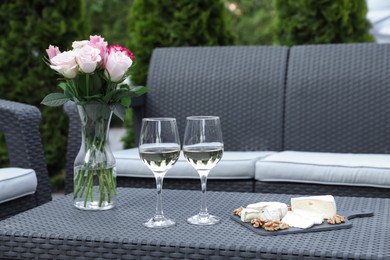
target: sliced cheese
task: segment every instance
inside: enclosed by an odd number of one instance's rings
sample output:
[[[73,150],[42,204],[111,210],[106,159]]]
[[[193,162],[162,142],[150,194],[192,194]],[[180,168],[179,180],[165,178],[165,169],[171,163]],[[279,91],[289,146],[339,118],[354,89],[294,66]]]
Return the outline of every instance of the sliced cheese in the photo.
[[[315,223],[313,218],[307,218],[303,216],[290,211],[286,214],[286,215],[281,221],[289,225],[289,226],[299,228],[304,229],[312,227]]]
[[[336,204],[333,196],[329,195],[324,195],[320,196],[299,197],[291,199],[291,203],[292,211],[303,211],[309,213],[313,215],[319,215],[326,219],[327,219],[335,215],[337,211],[336,208]]]

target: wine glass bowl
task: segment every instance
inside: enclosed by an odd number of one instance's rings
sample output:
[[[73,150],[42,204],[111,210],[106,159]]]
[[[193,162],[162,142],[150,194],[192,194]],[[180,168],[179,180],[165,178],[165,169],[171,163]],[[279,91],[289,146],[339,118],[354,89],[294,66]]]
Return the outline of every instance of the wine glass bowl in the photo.
[[[190,224],[201,225],[212,225],[220,222],[220,218],[216,216],[209,214],[207,209],[206,194],[207,178],[211,169],[221,160],[223,153],[223,143],[219,117],[215,116],[192,116],[187,118],[184,137],[183,150],[184,156],[189,163],[197,170],[201,180],[201,189],[202,193],[201,202],[201,208],[198,214],[187,219]]]
[[[145,226],[151,228],[163,228],[175,225],[175,221],[164,216],[162,205],[162,191],[163,179],[167,171],[175,164],[179,157],[180,153],[180,144],[176,121],[174,118],[144,118],[142,122],[141,132],[139,146],[139,155],[143,162],[153,173],[156,179],[157,199],[157,204],[155,213],[153,217],[143,224]]]

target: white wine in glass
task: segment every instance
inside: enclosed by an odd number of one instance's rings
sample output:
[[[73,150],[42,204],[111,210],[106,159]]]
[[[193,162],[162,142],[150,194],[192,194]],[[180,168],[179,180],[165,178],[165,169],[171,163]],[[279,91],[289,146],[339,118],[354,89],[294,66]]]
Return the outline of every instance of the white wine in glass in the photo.
[[[197,171],[201,180],[201,189],[202,193],[200,213],[187,219],[190,224],[201,225],[212,225],[220,222],[220,218],[216,216],[209,214],[207,208],[206,192],[207,178],[211,169],[221,160],[223,153],[223,143],[219,117],[213,116],[192,116],[187,118],[184,139],[183,152],[186,159]]]
[[[151,228],[163,228],[175,225],[175,221],[164,216],[162,205],[162,191],[163,179],[167,171],[175,164],[179,157],[180,153],[180,144],[176,121],[174,118],[144,118],[142,124],[139,146],[139,155],[142,160],[154,174],[156,180],[157,192],[157,204],[155,214],[151,219],[144,223],[144,226]]]

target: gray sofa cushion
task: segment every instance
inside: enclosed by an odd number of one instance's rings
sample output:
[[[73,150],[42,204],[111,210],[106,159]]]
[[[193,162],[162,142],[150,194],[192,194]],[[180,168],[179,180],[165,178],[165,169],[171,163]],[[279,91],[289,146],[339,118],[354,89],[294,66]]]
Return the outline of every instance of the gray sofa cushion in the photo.
[[[37,186],[37,179],[35,171],[31,169],[13,168],[0,168],[0,203],[6,202],[18,198],[28,195],[34,194],[36,190]]]
[[[253,179],[255,171],[255,162],[273,153],[274,152],[237,152],[225,151],[221,160],[210,172],[209,179]],[[148,177],[152,178],[154,177],[151,171],[141,160],[138,153],[138,148],[133,148],[133,149],[114,151],[114,155],[117,165],[117,176],[140,177]],[[199,176],[194,168],[187,162],[182,154],[181,154],[178,162],[166,173],[166,178],[198,179]]]
[[[390,188],[390,155],[378,154],[352,154],[330,153],[304,152],[286,151],[271,155],[256,163],[256,168],[255,179],[259,181],[268,182],[293,182],[340,185],[364,186],[375,187]]]
[[[390,67],[390,44],[323,44],[325,45],[295,46],[290,49],[286,86],[284,146],[282,150],[347,153],[358,153],[385,154],[390,152],[390,140],[389,136],[390,122],[390,79],[389,75]]]

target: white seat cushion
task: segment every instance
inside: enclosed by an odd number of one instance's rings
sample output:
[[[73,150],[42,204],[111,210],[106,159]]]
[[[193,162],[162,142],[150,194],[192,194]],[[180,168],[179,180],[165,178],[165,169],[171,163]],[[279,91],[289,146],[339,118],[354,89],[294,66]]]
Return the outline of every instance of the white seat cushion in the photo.
[[[224,151],[222,159],[210,172],[209,179],[253,179],[255,170],[255,162],[260,159],[273,153],[274,152],[234,152]],[[139,156],[138,148],[132,148],[132,149],[117,151],[113,152],[116,160],[117,168],[117,176],[142,177],[149,177],[154,178],[154,176],[150,169],[142,162]],[[181,152],[179,160],[176,163],[166,174],[166,178],[200,179],[196,171],[185,159]]]
[[[331,153],[307,152],[286,151],[277,153],[257,162],[256,167],[255,179],[259,181],[267,182],[295,182],[334,185],[367,186],[372,187],[390,188],[390,155],[382,154],[353,154]]]
[[[0,168],[0,203],[8,201],[28,195],[34,194],[36,190],[37,186],[37,179],[35,171],[31,169],[15,168]]]

